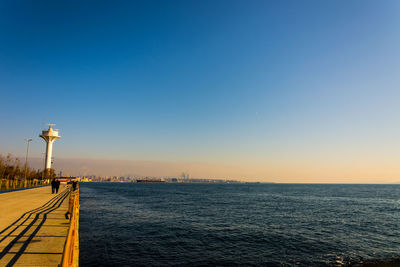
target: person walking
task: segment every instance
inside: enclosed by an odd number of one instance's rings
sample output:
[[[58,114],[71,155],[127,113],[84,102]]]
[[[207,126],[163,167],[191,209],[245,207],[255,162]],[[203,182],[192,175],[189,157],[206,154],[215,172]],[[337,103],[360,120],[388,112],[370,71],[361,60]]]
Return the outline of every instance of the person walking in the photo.
[[[52,190],[52,194],[54,194],[56,190],[56,186],[57,182],[54,178],[51,183]]]
[[[78,182],[77,181],[73,181],[72,186],[74,192],[77,188],[77,184]]]
[[[55,185],[56,193],[57,195],[58,193],[58,191],[60,186],[60,182],[61,181],[57,180]]]

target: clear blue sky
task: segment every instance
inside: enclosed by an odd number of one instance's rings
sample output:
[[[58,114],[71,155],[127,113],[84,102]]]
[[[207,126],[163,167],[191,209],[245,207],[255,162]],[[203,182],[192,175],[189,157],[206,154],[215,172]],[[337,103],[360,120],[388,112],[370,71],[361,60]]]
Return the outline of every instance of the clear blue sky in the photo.
[[[400,87],[400,1],[338,1],[0,1],[0,152],[24,156],[24,138],[33,137],[32,156],[40,157],[44,148],[37,136],[45,123],[56,123],[62,137],[55,145],[55,156],[63,158],[83,158],[203,162],[220,164],[256,164],[260,170],[259,176],[268,175],[268,171],[262,172],[263,163],[282,166],[282,177],[290,176],[283,170],[305,164],[311,168],[316,160],[337,163],[343,167],[359,158],[360,167],[387,158],[400,160]],[[314,172],[324,176],[322,169]],[[376,169],[388,169],[383,164]]]

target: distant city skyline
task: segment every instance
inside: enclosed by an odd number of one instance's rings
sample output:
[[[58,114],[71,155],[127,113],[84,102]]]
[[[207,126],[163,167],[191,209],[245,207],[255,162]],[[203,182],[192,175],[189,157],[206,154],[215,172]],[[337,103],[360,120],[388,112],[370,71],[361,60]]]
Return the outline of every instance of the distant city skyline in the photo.
[[[400,52],[400,2],[396,1],[220,1],[140,1],[110,2],[88,1],[77,3],[66,1],[0,1],[0,104],[2,129],[0,133],[0,152],[4,157],[8,153],[25,158],[26,138],[33,138],[29,150],[30,160],[35,167],[45,149],[45,144],[38,136],[48,123],[55,123],[63,138],[53,145],[54,169],[76,174],[85,166],[96,174],[138,172],[170,176],[189,169],[193,177],[221,177],[272,182],[305,182],[384,183],[400,181],[400,125],[396,122],[400,114]],[[139,162],[148,162],[145,167]]]
[[[181,177],[183,172],[189,174],[191,178],[230,179],[246,182],[304,183],[400,183],[400,179],[395,176],[389,177],[390,173],[384,173],[388,176],[383,177],[382,173],[374,169],[373,165],[360,171],[358,177],[353,174],[357,166],[344,173],[341,165],[321,166],[322,170],[330,168],[332,176],[326,176],[322,175],[323,171],[317,172],[308,166],[288,169],[284,173],[281,166],[272,166],[274,165],[262,166],[252,165],[252,171],[248,166],[228,164],[210,164],[198,162],[149,161],[139,160],[116,160],[72,158],[56,158],[54,167],[59,175],[60,170],[64,176],[84,176],[95,175],[101,177],[125,176],[150,177]],[[30,166],[34,168],[43,168],[43,159],[39,158],[30,158]]]

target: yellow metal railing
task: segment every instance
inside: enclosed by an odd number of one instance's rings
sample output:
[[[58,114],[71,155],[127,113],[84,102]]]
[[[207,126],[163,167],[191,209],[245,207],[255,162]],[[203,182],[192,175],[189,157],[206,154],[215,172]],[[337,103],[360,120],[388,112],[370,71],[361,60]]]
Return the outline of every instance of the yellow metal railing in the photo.
[[[5,191],[17,189],[28,188],[41,186],[48,185],[49,181],[48,180],[30,179],[0,179],[0,191]]]
[[[77,188],[76,190],[71,192],[69,200],[69,205],[68,212],[71,216],[70,220],[70,224],[66,241],[63,254],[61,265],[63,267],[74,267],[78,266],[79,256],[79,224],[79,189]]]

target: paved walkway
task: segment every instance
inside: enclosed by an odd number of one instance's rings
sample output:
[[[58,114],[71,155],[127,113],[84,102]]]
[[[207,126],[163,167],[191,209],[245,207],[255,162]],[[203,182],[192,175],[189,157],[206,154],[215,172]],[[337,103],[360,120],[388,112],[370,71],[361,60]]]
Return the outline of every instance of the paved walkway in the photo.
[[[0,266],[56,266],[60,263],[69,225],[69,220],[65,219],[64,215],[68,207],[68,203],[69,189],[62,185],[58,194],[51,194],[51,190],[50,186],[20,191],[11,192],[0,194]]]

